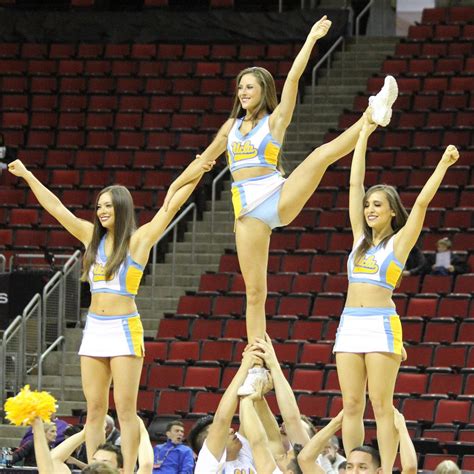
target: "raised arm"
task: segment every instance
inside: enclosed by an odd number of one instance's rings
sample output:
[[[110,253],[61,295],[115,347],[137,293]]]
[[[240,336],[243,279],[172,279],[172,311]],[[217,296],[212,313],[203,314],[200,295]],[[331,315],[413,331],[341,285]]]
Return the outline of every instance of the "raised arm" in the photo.
[[[151,474],[153,470],[154,456],[153,448],[151,444],[148,432],[144,424],[142,419],[138,417],[140,426],[140,439],[138,453],[138,461],[139,467],[136,474]]]
[[[61,463],[65,463],[76,449],[83,443],[85,442],[85,429],[69,437],[62,442],[51,451],[51,456],[53,461],[57,461]]]
[[[406,223],[402,229],[395,235],[394,245],[395,255],[398,260],[405,262],[408,257],[410,251],[416,243],[422,230],[427,208],[435,195],[449,167],[456,163],[459,157],[459,153],[455,146],[449,145],[446,149],[433,173],[424,186],[417,198],[413,206]]]
[[[417,455],[412,441],[408,432],[404,416],[396,409],[394,407],[394,424],[399,434],[400,442],[400,458],[402,470],[402,474],[417,474]]]
[[[39,474],[48,474],[54,472],[53,463],[48,445],[45,434],[43,423],[39,417],[38,417],[33,420],[32,424],[35,456]]]
[[[233,123],[234,119],[228,119],[219,130],[215,138],[207,148],[191,162],[179,177],[171,184],[164,201],[163,207],[167,210],[172,198],[177,191],[186,184],[196,179],[200,179],[203,173],[208,171],[212,168],[216,160],[225,152],[227,145],[227,139]]]
[[[363,213],[364,205],[363,200],[365,193],[364,187],[365,171],[365,166],[367,143],[371,134],[375,129],[377,125],[370,122],[365,112],[363,124],[353,155],[350,177],[349,200],[349,213],[354,243],[362,236],[364,227],[364,217]]]
[[[252,367],[257,360],[251,350],[245,350],[241,365],[233,379],[223,395],[214,416],[213,422],[210,427],[206,441],[207,447],[212,454],[216,459],[220,459],[224,451],[233,417],[236,411],[238,400],[237,392],[239,388],[243,383],[247,375],[248,370]]]
[[[269,445],[269,441],[261,421],[255,409],[253,400],[249,397],[246,397],[241,400],[241,408],[240,410],[241,422],[245,427],[245,432],[251,448],[255,466],[258,473],[265,474],[270,474],[274,472],[277,467]]]
[[[304,474],[321,473],[325,472],[319,465],[315,464],[317,458],[322,452],[330,439],[342,426],[343,411],[342,411],[334,418],[322,429],[315,435],[311,439],[304,447],[298,455],[298,463]]]
[[[280,103],[273,112],[270,119],[270,126],[273,134],[277,140],[282,141],[285,132],[292,119],[293,113],[295,107],[298,90],[298,83],[308,63],[312,51],[318,39],[324,37],[327,33],[331,25],[331,21],[324,15],[319,21],[314,24],[303,46],[296,57],[285,81],[282,92]]]
[[[304,446],[310,439],[301,421],[301,415],[292,389],[285,377],[283,373],[271,343],[270,337],[266,334],[265,339],[256,339],[255,346],[259,348],[262,352],[260,356],[265,362],[265,364],[270,371],[273,379],[274,388],[279,409],[286,428],[287,434],[289,439],[292,444],[300,444]]]
[[[86,221],[78,218],[67,209],[58,198],[29,171],[20,160],[15,160],[8,165],[8,170],[14,175],[24,179],[32,191],[42,207],[50,214],[70,233],[79,240],[86,246],[87,246],[91,239],[93,227],[92,223]]]
[[[148,260],[150,250],[158,240],[176,215],[181,207],[188,199],[198,184],[200,176],[193,181],[186,184],[177,191],[172,197],[167,209],[162,206],[151,221],[141,226],[132,236],[130,244],[130,252],[132,257],[140,264],[145,264]]]

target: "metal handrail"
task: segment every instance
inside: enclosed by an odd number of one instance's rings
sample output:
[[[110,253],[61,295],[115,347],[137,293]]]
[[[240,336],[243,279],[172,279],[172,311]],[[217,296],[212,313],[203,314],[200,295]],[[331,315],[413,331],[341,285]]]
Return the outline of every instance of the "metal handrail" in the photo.
[[[76,250],[72,256],[68,259],[64,265],[62,270],[64,277],[64,297],[64,305],[63,309],[64,313],[64,320],[66,320],[66,308],[65,308],[67,296],[70,293],[66,293],[67,289],[66,287],[67,277],[78,268],[78,280],[80,279],[80,266],[82,254],[79,250]],[[75,308],[76,316],[76,325],[79,326],[80,322],[80,283],[78,283],[77,288],[76,301],[77,299],[77,307]],[[79,267],[76,267],[77,264]]]
[[[214,228],[215,212],[216,192],[216,188],[217,184],[222,178],[229,170],[229,166],[227,166],[221,170],[219,174],[214,178],[212,182],[211,197],[211,242],[213,242],[214,236]]]
[[[6,257],[2,254],[0,254],[0,272],[5,272],[6,264]]]
[[[2,338],[2,342],[0,348],[0,399],[1,405],[3,408],[5,400],[6,370],[6,355],[5,353],[8,341],[21,326],[22,324],[22,317],[18,314],[15,319],[8,326],[3,333]]]
[[[192,241],[191,250],[192,262],[195,263],[195,232],[197,216],[197,207],[195,203],[190,203],[185,209],[169,226],[160,237],[153,247],[152,252],[152,286],[151,290],[152,304],[152,310],[154,313],[155,307],[155,300],[154,295],[156,271],[156,259],[157,247],[161,240],[169,234],[173,229],[172,267],[172,274],[171,285],[174,286],[175,280],[175,261],[176,253],[177,231],[177,226],[190,211],[193,210],[192,231]]]
[[[369,11],[374,2],[374,0],[370,0],[369,2],[359,14],[356,18],[356,28],[355,32],[356,38],[356,44],[357,44],[359,39],[360,21]]]
[[[47,309],[48,296],[55,288],[58,284],[60,287],[60,295],[59,299],[60,309],[60,314],[57,315],[58,335],[62,335],[64,314],[63,287],[63,275],[61,271],[57,271],[54,275],[48,282],[43,289],[42,296],[42,309],[43,323],[41,338],[41,349],[46,348],[46,319],[48,314]]]
[[[64,372],[65,350],[65,337],[61,335],[58,337],[40,357],[38,363],[37,388],[40,391],[42,387],[43,369],[43,363],[46,358],[58,345],[62,343],[62,356],[60,366],[61,364],[61,374],[60,376],[61,380],[60,384],[61,394],[61,399],[64,399]]]
[[[41,338],[43,324],[42,309],[42,299],[40,294],[36,293],[25,307],[22,313],[22,326],[20,348],[18,355],[20,363],[19,364],[21,368],[21,377],[24,377],[29,371],[29,367],[26,366],[26,354],[27,350],[26,343],[27,332],[26,325],[31,316],[30,312],[37,306],[39,310],[38,324],[36,338],[37,336],[37,342],[36,360],[39,360],[42,351]],[[23,385],[23,380],[21,380],[20,385]]]
[[[314,101],[316,81],[316,72],[327,60],[328,62],[327,76],[329,76],[330,64],[330,59],[334,50],[335,50],[341,42],[344,50],[345,42],[345,38],[341,35],[334,43],[322,58],[318,62],[312,69],[311,92],[311,114],[314,115]]]

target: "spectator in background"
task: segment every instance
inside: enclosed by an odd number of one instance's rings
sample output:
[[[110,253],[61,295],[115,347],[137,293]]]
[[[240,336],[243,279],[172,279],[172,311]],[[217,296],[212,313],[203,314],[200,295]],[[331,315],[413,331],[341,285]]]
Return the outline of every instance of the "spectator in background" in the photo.
[[[426,265],[426,259],[423,253],[419,247],[415,245],[410,252],[403,271],[402,274],[404,276],[417,275],[422,274],[424,270]]]
[[[59,418],[55,417],[51,419],[51,422],[55,424],[57,429],[57,434],[55,444],[56,445],[60,444],[66,438],[64,433],[67,428],[71,425],[65,421]],[[20,443],[20,448],[28,442],[33,440],[33,432],[30,426],[25,433]]]
[[[338,474],[346,474],[346,470],[347,462],[345,461],[341,463],[338,468]]]
[[[25,466],[36,466],[36,460],[34,446],[34,441],[35,440],[31,439],[25,443],[15,450],[12,455],[12,464],[14,465],[21,462]],[[55,423],[47,423],[43,425],[44,429],[45,436],[49,449],[51,449],[54,447],[57,435],[57,428]]]
[[[115,426],[114,419],[110,415],[106,415],[105,422],[105,430],[106,442],[117,446],[121,446],[121,435],[119,430]]]
[[[466,273],[469,269],[467,264],[462,257],[453,253],[451,249],[452,247],[452,242],[449,238],[445,237],[437,241],[436,248],[436,255],[427,255],[427,265],[428,271],[435,275],[448,275]]]
[[[324,449],[317,459],[318,464],[322,467],[326,474],[338,474],[338,469],[340,465],[346,461],[346,460],[343,456],[339,454],[339,441],[337,436],[333,435],[328,440]]]
[[[435,469],[435,474],[461,474],[461,470],[458,467],[454,462],[450,460],[448,460],[441,462]]]
[[[154,451],[154,455],[153,474],[192,474],[194,470],[194,457],[191,448],[182,444],[184,437],[184,426],[182,422],[175,420],[168,424],[166,430],[167,442],[163,444],[155,446]]]

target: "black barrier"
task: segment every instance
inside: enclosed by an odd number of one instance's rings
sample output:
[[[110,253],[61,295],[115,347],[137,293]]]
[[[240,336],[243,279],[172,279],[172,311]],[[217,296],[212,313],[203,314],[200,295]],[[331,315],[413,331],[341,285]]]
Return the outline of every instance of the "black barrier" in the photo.
[[[31,299],[37,293],[42,293],[44,287],[54,273],[52,270],[39,270],[35,271],[17,270],[10,273],[0,273],[0,329],[5,329],[8,325],[18,314],[22,314],[25,307]]]

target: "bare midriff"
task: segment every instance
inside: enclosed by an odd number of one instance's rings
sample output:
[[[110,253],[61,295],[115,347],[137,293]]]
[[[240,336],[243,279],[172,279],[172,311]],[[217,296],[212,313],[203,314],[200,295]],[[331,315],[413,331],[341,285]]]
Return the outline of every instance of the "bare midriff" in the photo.
[[[109,293],[93,293],[91,296],[91,303],[89,309],[90,312],[98,315],[109,316],[118,316],[132,314],[138,312],[137,307],[133,298],[126,296]]]
[[[372,307],[395,308],[392,298],[392,291],[386,288],[366,283],[350,283],[348,289],[345,307]]]
[[[263,176],[274,173],[274,169],[263,167],[250,167],[234,171],[232,175],[234,181],[240,181],[261,176]]]

